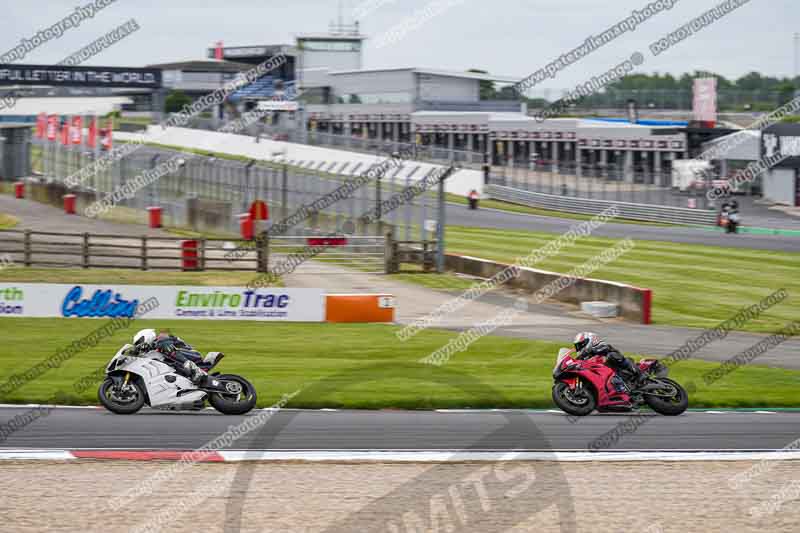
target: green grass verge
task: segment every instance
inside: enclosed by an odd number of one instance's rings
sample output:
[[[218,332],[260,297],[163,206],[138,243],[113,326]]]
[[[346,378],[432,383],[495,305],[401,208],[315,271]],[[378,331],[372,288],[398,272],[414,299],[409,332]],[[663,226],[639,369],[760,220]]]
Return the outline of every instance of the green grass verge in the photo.
[[[390,274],[387,278],[413,284],[436,290],[459,291],[459,292],[467,290],[480,280],[447,272],[440,274],[433,272],[426,273],[421,271],[415,272],[414,265],[403,265],[403,272],[395,274]]]
[[[535,215],[576,220],[584,221],[593,219],[593,215],[588,215],[580,213],[557,211],[515,204],[497,200],[482,199],[479,203],[479,207],[493,209],[515,213]],[[675,226],[671,224],[630,220],[621,218],[614,219],[614,223],[668,227]],[[468,205],[467,198],[447,192],[446,197],[448,202],[464,205]]]
[[[559,345],[554,343],[488,336],[474,343],[466,352],[457,354],[442,368],[415,363],[454,337],[453,332],[427,330],[405,342],[399,342],[394,334],[399,328],[387,325],[309,324],[264,323],[240,321],[171,321],[139,320],[127,330],[123,330],[8,395],[0,395],[0,402],[22,403],[47,401],[59,390],[58,401],[74,404],[97,404],[95,386],[79,395],[74,392],[73,383],[104,365],[121,345],[129,340],[134,331],[144,327],[165,328],[186,339],[201,351],[223,350],[227,355],[219,370],[244,375],[258,388],[260,406],[272,405],[284,394],[302,390],[290,403],[291,407],[376,408],[487,408],[494,407],[539,408],[550,407],[551,371]],[[800,407],[800,372],[758,367],[744,367],[704,389],[701,374],[718,366],[713,363],[686,361],[673,367],[673,377],[682,382],[694,381],[701,389],[691,396],[691,407]],[[20,372],[102,325],[104,320],[1,318],[5,349],[0,352],[0,367]]]
[[[159,285],[234,286],[244,286],[256,277],[257,273],[249,271],[233,271],[229,272],[217,271],[192,272],[170,271],[146,271],[127,269],[62,269],[30,268],[10,268],[0,270],[0,282],[9,283],[31,283],[100,284]]]
[[[591,274],[593,278],[615,281],[653,289],[653,319],[655,323],[697,327],[711,327],[730,317],[743,307],[753,304],[779,288],[786,288],[790,297],[743,326],[744,331],[773,332],[800,316],[800,253],[731,248],[652,241],[635,241],[635,249]],[[535,232],[456,227],[447,228],[447,253],[467,255],[509,263],[515,262],[517,257],[526,256],[556,237],[552,234]],[[619,240],[605,238],[587,237],[577,241],[575,245],[566,247],[558,254],[539,263],[537,268],[565,273],[610,247]]]
[[[112,117],[113,125],[113,129],[115,130],[119,129],[121,124],[135,124],[141,126],[145,126],[154,124],[153,120],[149,117],[143,117],[125,116],[119,117],[115,116]],[[108,119],[107,117],[100,120],[104,128],[107,123]]]
[[[0,230],[6,229],[10,229],[14,227],[18,224],[19,220],[18,218],[8,214],[0,213]]]

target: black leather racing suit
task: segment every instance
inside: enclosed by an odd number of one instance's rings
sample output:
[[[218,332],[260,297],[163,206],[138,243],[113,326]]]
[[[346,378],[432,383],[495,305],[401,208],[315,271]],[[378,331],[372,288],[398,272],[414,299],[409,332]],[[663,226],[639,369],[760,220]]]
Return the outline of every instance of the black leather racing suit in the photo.
[[[589,358],[595,356],[602,356],[606,357],[606,364],[621,376],[627,383],[631,384],[635,387],[641,379],[641,371],[630,359],[625,357],[621,352],[606,342],[601,342],[593,346],[587,346],[580,355],[581,358]]]
[[[160,334],[152,343],[135,345],[130,350],[130,355],[138,355],[155,350],[164,355],[164,362],[171,366],[179,374],[189,379],[196,384],[202,383],[209,365],[204,362],[200,354],[187,343],[178,337],[167,334]]]
[[[187,361],[191,361],[202,368],[203,360],[199,353],[190,345],[178,337],[166,334],[160,334],[154,342],[154,349],[160,352],[171,365],[182,369]]]

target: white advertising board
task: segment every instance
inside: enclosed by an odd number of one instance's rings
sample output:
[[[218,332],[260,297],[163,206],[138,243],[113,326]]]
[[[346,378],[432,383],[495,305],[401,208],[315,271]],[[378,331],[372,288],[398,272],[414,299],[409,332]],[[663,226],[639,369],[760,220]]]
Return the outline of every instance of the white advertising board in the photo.
[[[695,120],[702,121],[717,121],[717,78],[698,78],[694,80],[693,116]]]
[[[99,318],[133,317],[139,304],[153,298],[157,299],[159,305],[145,314],[146,318],[176,319],[207,319],[252,320],[294,322],[322,322],[325,316],[325,296],[323,289],[274,288],[252,289],[241,287],[105,285],[10,283],[0,283],[0,316],[34,317]]]

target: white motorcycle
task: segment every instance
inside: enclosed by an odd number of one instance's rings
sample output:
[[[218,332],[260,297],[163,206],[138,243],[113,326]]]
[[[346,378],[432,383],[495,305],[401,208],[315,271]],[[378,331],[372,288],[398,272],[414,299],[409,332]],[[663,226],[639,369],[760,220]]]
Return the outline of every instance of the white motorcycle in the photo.
[[[209,375],[198,385],[177,372],[173,367],[166,363],[163,355],[155,350],[139,355],[124,355],[132,344],[125,344],[112,359],[106,369],[106,377],[98,391],[99,401],[110,411],[117,414],[134,414],[146,404],[153,408],[171,410],[194,410],[202,408],[207,400],[215,409],[224,414],[239,415],[247,413],[255,406],[257,399],[256,390],[250,382],[238,375],[221,375],[217,372]],[[198,366],[209,373],[224,356],[221,352],[209,352]]]

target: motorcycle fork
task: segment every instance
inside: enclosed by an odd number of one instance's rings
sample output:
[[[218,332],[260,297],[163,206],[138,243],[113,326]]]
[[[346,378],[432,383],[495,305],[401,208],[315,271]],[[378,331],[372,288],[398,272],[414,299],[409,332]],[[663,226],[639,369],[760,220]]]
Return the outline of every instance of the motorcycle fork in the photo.
[[[123,388],[124,390],[127,386],[129,381],[130,376],[130,372],[126,372],[125,377],[123,383]]]

